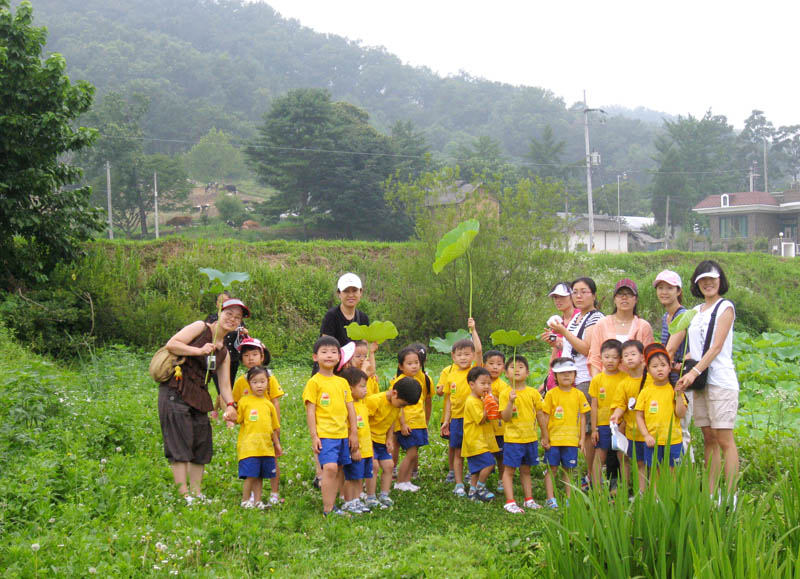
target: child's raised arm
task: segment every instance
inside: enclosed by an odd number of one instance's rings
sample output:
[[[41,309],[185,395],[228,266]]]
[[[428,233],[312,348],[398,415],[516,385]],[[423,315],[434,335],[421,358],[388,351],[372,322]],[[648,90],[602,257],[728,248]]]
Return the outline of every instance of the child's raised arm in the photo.
[[[501,417],[503,421],[508,422],[512,418],[514,402],[517,396],[515,389],[511,389],[508,395],[509,399],[508,403],[505,408],[502,409],[501,413]]]
[[[470,330],[475,350],[475,355],[476,365],[482,365],[482,344],[476,329],[476,326],[474,318],[468,318],[468,329]]]

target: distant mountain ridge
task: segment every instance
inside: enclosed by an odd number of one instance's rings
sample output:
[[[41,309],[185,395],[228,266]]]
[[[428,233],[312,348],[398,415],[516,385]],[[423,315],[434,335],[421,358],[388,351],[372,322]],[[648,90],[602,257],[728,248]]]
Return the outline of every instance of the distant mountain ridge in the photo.
[[[530,138],[538,138],[549,124],[557,139],[565,142],[564,163],[572,163],[583,158],[583,113],[544,88],[513,86],[463,75],[441,78],[425,67],[410,67],[382,48],[367,48],[338,36],[318,33],[282,17],[267,4],[224,0],[33,0],[35,23],[49,27],[47,50],[64,54],[71,78],[92,81],[101,95],[108,91],[148,93],[152,103],[143,129],[152,140],[148,148],[169,153],[184,150],[214,126],[244,140],[250,138],[272,99],[295,87],[320,87],[328,89],[336,100],[346,100],[369,111],[373,125],[386,132],[397,120],[410,120],[424,132],[433,150],[446,153],[482,134],[499,141],[508,158],[518,163],[527,152]],[[653,139],[665,114],[639,107],[633,111],[610,106],[606,125],[592,134],[593,147],[603,153],[604,167],[599,171],[646,170],[652,168]]]

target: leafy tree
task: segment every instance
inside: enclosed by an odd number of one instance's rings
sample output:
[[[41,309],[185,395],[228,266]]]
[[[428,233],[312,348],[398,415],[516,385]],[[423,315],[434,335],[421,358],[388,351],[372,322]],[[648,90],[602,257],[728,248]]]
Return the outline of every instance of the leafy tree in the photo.
[[[746,171],[753,167],[760,168],[758,181],[761,185],[754,185],[756,189],[764,190],[763,151],[766,142],[768,151],[777,131],[761,110],[753,110],[750,116],[746,119],[744,128],[737,137],[737,148],[739,167]],[[770,176],[776,179],[780,176],[777,161],[772,155],[768,155],[768,171]]]
[[[488,136],[482,135],[469,143],[459,145],[455,154],[455,159],[462,171],[462,175],[469,179],[475,179],[481,175],[498,173],[503,169],[506,162],[500,143]]]
[[[415,178],[425,170],[430,170],[434,168],[434,164],[427,141],[423,133],[417,129],[411,121],[398,121],[391,127],[391,146],[396,158],[395,164],[397,176],[401,179]]]
[[[166,210],[180,207],[186,200],[189,190],[185,172],[177,159],[162,154],[145,155],[142,143],[143,133],[140,123],[149,106],[148,98],[136,93],[127,99],[119,93],[111,92],[86,116],[86,120],[99,128],[101,135],[96,144],[86,155],[89,181],[95,186],[95,202],[102,207],[105,203],[106,179],[105,164],[107,160],[111,164],[112,209],[114,223],[122,228],[129,237],[138,229],[143,237],[148,235],[147,215],[154,210],[153,180],[154,172],[158,174],[159,207]]]
[[[794,125],[790,126],[780,126],[775,137],[775,149],[778,154],[782,164],[788,174],[792,176],[792,185],[797,188],[800,177],[800,125]]]
[[[670,225],[691,225],[694,221],[691,208],[708,195],[733,190],[740,181],[742,171],[736,165],[735,135],[725,116],[711,114],[710,110],[701,118],[679,116],[677,121],[665,121],[666,134],[656,140],[658,167],[653,185],[652,210],[657,222],[664,225],[667,197],[669,201]]]
[[[220,218],[224,221],[232,223],[239,228],[247,218],[247,213],[244,204],[238,199],[232,196],[222,195],[216,200],[215,205],[219,213]]]
[[[67,156],[90,145],[96,136],[93,130],[74,127],[75,120],[91,106],[94,88],[86,82],[71,83],[65,72],[65,59],[54,53],[42,61],[42,51],[46,37],[46,29],[32,26],[33,17],[31,4],[24,0],[12,14],[8,0],[0,0],[0,140],[0,220],[4,224],[0,231],[0,275],[5,286],[24,280],[44,281],[56,263],[73,259],[80,254],[82,244],[102,228],[101,216],[90,205],[91,189],[71,187],[81,178],[81,170],[63,161]]]
[[[206,182],[219,181],[233,181],[245,177],[248,173],[242,153],[230,143],[230,136],[223,132],[213,127],[184,157],[186,169],[191,178]]]
[[[279,192],[263,205],[267,215],[289,214],[302,225],[305,238],[312,233],[343,236],[348,238],[365,237],[393,238],[396,230],[390,222],[391,216],[383,198],[382,183],[394,170],[394,157],[390,139],[370,126],[367,112],[348,103],[332,102],[329,92],[317,89],[297,89],[274,101],[259,130],[259,137],[248,146],[245,152],[253,169],[261,182],[276,188]]]
[[[565,172],[562,161],[562,157],[565,149],[565,141],[561,140],[556,140],[551,126],[547,124],[542,134],[541,141],[534,138],[530,139],[528,154],[525,157],[525,161],[531,168],[532,172],[545,180],[558,180],[564,178]]]

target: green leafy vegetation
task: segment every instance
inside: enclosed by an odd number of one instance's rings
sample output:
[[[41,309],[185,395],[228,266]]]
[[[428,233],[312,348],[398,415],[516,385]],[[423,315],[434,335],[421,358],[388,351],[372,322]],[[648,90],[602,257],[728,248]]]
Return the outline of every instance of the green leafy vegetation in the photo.
[[[397,327],[390,321],[375,321],[366,326],[354,322],[350,324],[345,328],[350,339],[355,340],[364,340],[368,342],[382,343],[388,340],[396,338],[398,335]]]

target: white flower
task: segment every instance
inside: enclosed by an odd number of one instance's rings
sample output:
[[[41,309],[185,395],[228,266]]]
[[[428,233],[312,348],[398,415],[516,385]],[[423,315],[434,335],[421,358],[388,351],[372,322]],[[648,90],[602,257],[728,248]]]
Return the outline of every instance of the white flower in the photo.
[[[106,458],[102,458],[100,462],[101,464],[105,464],[107,463],[107,459]]]
[[[48,523],[52,524],[55,523],[56,519],[53,517],[51,517],[48,521]]]
[[[122,448],[118,446],[117,445],[116,449],[115,449],[117,453],[118,453],[122,452]]]
[[[167,550],[167,546],[163,543],[159,542],[156,542],[155,547],[158,551],[162,551],[162,552]]]
[[[31,546],[32,551],[36,552],[40,549],[40,545],[37,543],[33,543]]]
[[[90,575],[91,574],[95,574],[97,573],[97,569],[94,567],[89,567],[88,571]]]

